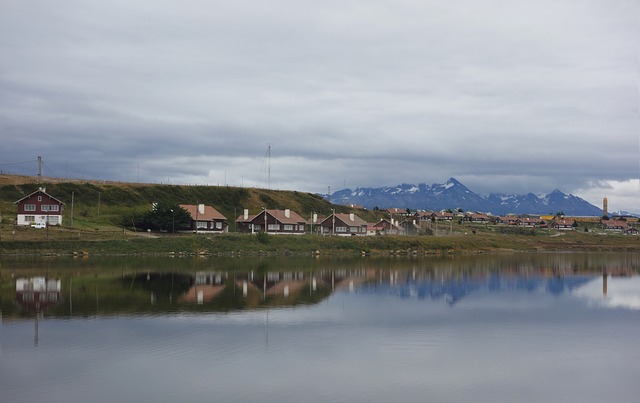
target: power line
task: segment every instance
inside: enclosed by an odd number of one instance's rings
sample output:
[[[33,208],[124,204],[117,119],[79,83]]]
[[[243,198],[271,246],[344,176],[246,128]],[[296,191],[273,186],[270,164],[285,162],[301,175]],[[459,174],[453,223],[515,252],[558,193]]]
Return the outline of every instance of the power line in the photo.
[[[47,163],[42,162],[42,163],[46,169],[50,172],[52,177],[57,178],[58,178],[57,175],[55,175],[51,169],[45,164]]]
[[[10,163],[0,163],[0,166],[19,165],[30,164],[38,161],[36,160],[33,160],[29,161],[20,162]]]

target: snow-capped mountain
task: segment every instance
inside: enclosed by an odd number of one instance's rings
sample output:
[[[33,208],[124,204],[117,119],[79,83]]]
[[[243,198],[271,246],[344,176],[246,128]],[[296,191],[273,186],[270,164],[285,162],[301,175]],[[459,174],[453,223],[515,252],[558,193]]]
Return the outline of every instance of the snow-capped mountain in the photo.
[[[544,196],[538,196],[531,193],[523,195],[514,195],[495,193],[485,196],[479,195],[473,192],[454,178],[450,178],[446,183],[429,185],[423,183],[417,185],[403,184],[392,187],[345,189],[337,191],[330,195],[322,195],[334,204],[357,204],[369,209],[376,207],[383,209],[393,207],[436,211],[446,209],[456,209],[460,208],[466,211],[478,211],[501,215],[510,213],[521,214],[553,214],[562,210],[566,215],[583,216],[602,216],[602,210],[579,197],[556,190]]]

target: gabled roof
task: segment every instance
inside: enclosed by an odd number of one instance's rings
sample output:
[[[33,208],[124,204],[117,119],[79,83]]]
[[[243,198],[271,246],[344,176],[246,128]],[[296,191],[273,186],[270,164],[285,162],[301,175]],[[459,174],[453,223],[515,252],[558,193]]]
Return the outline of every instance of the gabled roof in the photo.
[[[390,221],[386,219],[382,219],[377,222],[377,223],[373,225],[373,228],[378,229],[384,229],[385,225],[391,229],[398,230],[402,230],[402,228],[390,222]]]
[[[336,220],[338,220],[349,226],[363,226],[367,227],[368,223],[353,213],[349,214],[339,213],[330,215],[319,223],[322,225],[329,221],[329,223],[332,223],[332,217],[335,216]],[[353,221],[351,218],[353,215]]]
[[[182,205],[178,205],[187,211],[191,216],[195,221],[195,219],[203,221],[226,220],[226,217],[223,215],[213,207],[211,206],[204,205],[204,212],[200,212],[197,205]]]
[[[602,224],[605,228],[618,229],[624,229],[628,228],[628,224],[626,221],[618,220],[602,220]]]
[[[290,210],[266,210],[267,213],[275,218],[280,222],[286,224],[291,224],[306,223],[306,220],[294,211]],[[286,211],[288,211],[289,217],[286,216]]]
[[[271,210],[267,209],[266,213],[274,218],[281,223],[286,224],[295,224],[306,223],[305,219],[295,212],[291,210]],[[248,215],[247,219],[244,218],[244,214],[237,217],[236,222],[252,222],[254,219],[262,214],[262,212],[254,215]],[[289,217],[285,216],[287,211],[288,211]]]
[[[14,204],[18,204],[22,201],[29,198],[34,195],[38,193],[41,193],[49,197],[54,200],[63,205],[65,205],[65,203],[47,193],[46,192],[46,188],[39,188],[39,189],[20,199],[15,202],[14,203]]]

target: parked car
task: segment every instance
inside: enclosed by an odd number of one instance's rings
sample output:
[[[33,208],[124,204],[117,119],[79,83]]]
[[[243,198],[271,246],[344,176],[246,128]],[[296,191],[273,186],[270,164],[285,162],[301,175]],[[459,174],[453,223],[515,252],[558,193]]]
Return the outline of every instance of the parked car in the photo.
[[[34,228],[46,228],[47,226],[48,225],[44,222],[40,222],[32,224],[31,223],[31,227]]]

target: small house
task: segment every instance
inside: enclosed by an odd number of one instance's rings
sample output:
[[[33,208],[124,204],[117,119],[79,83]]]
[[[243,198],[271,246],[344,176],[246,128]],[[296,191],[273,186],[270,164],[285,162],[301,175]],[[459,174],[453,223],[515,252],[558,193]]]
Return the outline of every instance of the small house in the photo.
[[[180,205],[180,207],[187,211],[191,217],[191,223],[190,230],[197,232],[205,232],[224,233],[228,232],[229,225],[226,217],[213,207],[202,204],[196,205]]]
[[[629,227],[627,221],[621,220],[602,220],[601,223],[603,229],[609,231],[615,231],[622,232],[626,231]]]
[[[36,191],[15,202],[18,208],[16,224],[21,225],[43,224],[46,225],[62,225],[64,203],[58,199],[50,195],[46,192],[46,188],[41,187]]]
[[[320,222],[321,234],[333,234],[341,236],[366,236],[368,223],[353,213],[345,214],[334,213],[329,216]]]
[[[573,230],[575,229],[577,225],[575,220],[573,219],[557,219],[550,224],[551,228],[558,230]]]
[[[392,221],[385,219],[381,219],[380,221],[373,225],[373,227],[375,234],[386,235],[397,235],[401,234],[405,232],[404,228],[398,226]]]
[[[258,214],[249,216],[248,209],[245,209],[243,214],[236,219],[236,226],[238,232],[248,233],[265,232],[269,234],[287,234],[300,235],[305,233],[305,219],[295,212],[289,209],[281,210],[276,210],[264,209]]]

